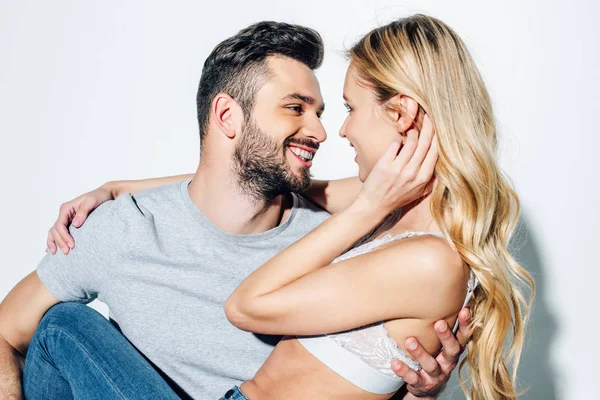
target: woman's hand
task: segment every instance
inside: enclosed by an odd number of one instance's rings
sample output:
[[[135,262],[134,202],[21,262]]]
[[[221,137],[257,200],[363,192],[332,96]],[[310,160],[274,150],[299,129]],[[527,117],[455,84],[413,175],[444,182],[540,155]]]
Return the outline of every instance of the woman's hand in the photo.
[[[438,157],[437,143],[433,138],[433,127],[429,117],[425,115],[420,135],[414,128],[407,132],[407,138],[402,149],[399,141],[394,141],[373,169],[364,183],[356,201],[364,207],[371,208],[376,214],[380,213],[382,218],[391,212],[425,195],[431,187],[433,173]]]
[[[193,178],[194,174],[185,174],[181,175],[130,181],[114,181],[106,183],[99,188],[95,190],[78,197],[71,201],[61,205],[58,218],[56,222],[49,232],[47,242],[47,251],[49,250],[55,255],[58,246],[63,251],[65,255],[69,253],[70,249],[74,248],[74,241],[68,230],[69,223],[78,228],[83,224],[90,212],[106,201],[113,200],[125,193],[129,193],[133,194],[142,190],[157,187],[162,185],[175,183],[184,180]]]
[[[109,183],[98,188],[61,205],[59,211],[59,215],[57,220],[48,233],[47,243],[47,247],[46,251],[50,250],[52,254],[56,253],[57,247],[61,249],[66,256],[75,245],[74,239],[70,234],[68,228],[70,224],[78,228],[83,224],[90,212],[91,212],[101,204],[110,200],[114,200],[114,194]]]

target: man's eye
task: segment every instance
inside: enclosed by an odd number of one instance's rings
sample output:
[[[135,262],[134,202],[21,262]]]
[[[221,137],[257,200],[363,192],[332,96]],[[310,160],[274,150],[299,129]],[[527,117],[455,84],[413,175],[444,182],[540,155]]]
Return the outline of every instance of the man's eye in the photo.
[[[293,111],[298,113],[302,113],[302,111],[303,111],[301,106],[289,106],[288,108]]]

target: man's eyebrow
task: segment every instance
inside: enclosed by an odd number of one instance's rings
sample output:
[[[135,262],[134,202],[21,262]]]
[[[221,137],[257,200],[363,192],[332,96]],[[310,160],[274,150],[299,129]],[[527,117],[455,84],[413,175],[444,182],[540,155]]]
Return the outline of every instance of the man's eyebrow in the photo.
[[[301,94],[296,92],[288,95],[282,98],[283,101],[290,100],[296,100],[300,101],[309,105],[313,105],[316,101],[313,97]],[[322,112],[325,108],[325,103],[321,104],[318,111]]]

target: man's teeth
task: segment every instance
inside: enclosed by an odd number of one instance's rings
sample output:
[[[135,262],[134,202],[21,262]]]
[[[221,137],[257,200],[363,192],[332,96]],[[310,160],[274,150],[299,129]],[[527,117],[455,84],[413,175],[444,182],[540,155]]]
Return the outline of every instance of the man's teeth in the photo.
[[[290,147],[291,151],[295,154],[301,158],[306,161],[312,160],[314,156],[314,153],[309,152],[295,147]]]

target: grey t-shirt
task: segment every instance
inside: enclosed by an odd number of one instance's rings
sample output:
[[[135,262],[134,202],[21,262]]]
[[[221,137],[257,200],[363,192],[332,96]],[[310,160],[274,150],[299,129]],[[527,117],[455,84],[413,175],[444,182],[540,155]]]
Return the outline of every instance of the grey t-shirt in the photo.
[[[294,203],[290,217],[281,225],[261,234],[237,235],[224,232],[206,218],[190,199],[187,181],[145,190],[134,195],[126,194],[97,208],[80,229],[69,228],[77,246],[66,256],[60,252],[46,255],[36,270],[43,284],[61,301],[89,302],[97,298],[108,305],[111,318],[116,321],[127,338],[149,359],[189,395],[198,399],[217,399],[234,385],[252,377],[271,352],[277,338],[245,332],[234,327],[226,319],[223,308],[225,300],[247,275],[276,254],[310,231],[327,217],[327,213],[299,195],[293,194]]]

